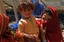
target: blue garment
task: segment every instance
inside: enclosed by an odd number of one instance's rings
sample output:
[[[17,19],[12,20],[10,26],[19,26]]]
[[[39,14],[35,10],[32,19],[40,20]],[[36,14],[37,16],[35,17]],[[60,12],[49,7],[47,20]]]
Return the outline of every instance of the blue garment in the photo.
[[[37,7],[39,3],[39,0],[31,0],[31,1],[35,7]]]
[[[44,6],[44,5],[40,3],[39,3],[37,7],[36,6],[34,12],[33,10],[33,14],[35,17],[39,17],[39,15],[41,15],[42,10],[43,12]]]
[[[31,0],[31,1],[35,7],[35,11],[34,9],[33,14],[35,17],[39,17],[39,15],[41,15],[42,10],[43,12],[44,6],[44,5],[40,3],[39,4],[39,0]]]
[[[14,23],[9,26],[12,30],[12,31],[16,31],[17,28],[18,30],[18,22],[16,22]]]

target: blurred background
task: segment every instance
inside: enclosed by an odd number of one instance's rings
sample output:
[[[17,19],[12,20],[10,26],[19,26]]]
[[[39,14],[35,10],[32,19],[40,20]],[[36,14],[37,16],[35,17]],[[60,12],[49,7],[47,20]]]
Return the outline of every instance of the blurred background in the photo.
[[[9,15],[10,21],[11,22],[18,21],[21,17],[21,16],[17,11],[18,4],[23,0],[3,0],[5,6],[6,14],[8,17]],[[52,6],[56,7],[59,13],[58,13],[60,24],[62,31],[64,28],[64,0],[42,0],[45,4],[47,6]],[[39,0],[40,2],[41,4],[42,2],[40,0]]]

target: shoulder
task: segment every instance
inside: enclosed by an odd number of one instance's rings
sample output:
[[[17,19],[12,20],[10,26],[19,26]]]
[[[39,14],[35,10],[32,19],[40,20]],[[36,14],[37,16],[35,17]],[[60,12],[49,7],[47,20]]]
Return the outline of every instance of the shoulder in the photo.
[[[22,19],[21,19],[18,24],[21,25],[25,24],[26,22],[27,24],[26,20]]]
[[[33,18],[36,18],[34,17],[36,16],[32,15]]]
[[[36,19],[36,17],[32,15],[32,17],[35,21]]]

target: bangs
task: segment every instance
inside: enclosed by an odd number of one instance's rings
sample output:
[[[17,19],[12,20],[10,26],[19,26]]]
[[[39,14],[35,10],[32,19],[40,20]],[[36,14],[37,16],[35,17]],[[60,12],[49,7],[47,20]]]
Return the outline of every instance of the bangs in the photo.
[[[19,5],[18,10],[20,11],[24,10],[23,11],[27,10],[28,7],[26,3],[24,2],[23,2]]]
[[[18,11],[22,11],[22,10],[24,11],[29,10],[27,11],[34,10],[34,7],[32,3],[30,2],[23,2],[19,5],[18,10]]]
[[[34,5],[30,2],[28,2],[28,10],[34,10]]]

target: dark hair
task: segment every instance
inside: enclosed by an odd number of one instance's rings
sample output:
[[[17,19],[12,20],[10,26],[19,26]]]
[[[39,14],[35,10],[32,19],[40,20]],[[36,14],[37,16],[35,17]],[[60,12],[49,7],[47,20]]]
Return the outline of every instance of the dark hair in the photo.
[[[18,11],[21,11],[21,13],[23,9],[23,11],[30,10],[28,11],[33,10],[34,10],[34,7],[32,3],[30,2],[21,2],[18,7]]]
[[[52,13],[50,9],[49,8],[45,8],[41,14],[42,14],[42,15],[46,13],[46,14],[51,16],[52,18]]]

